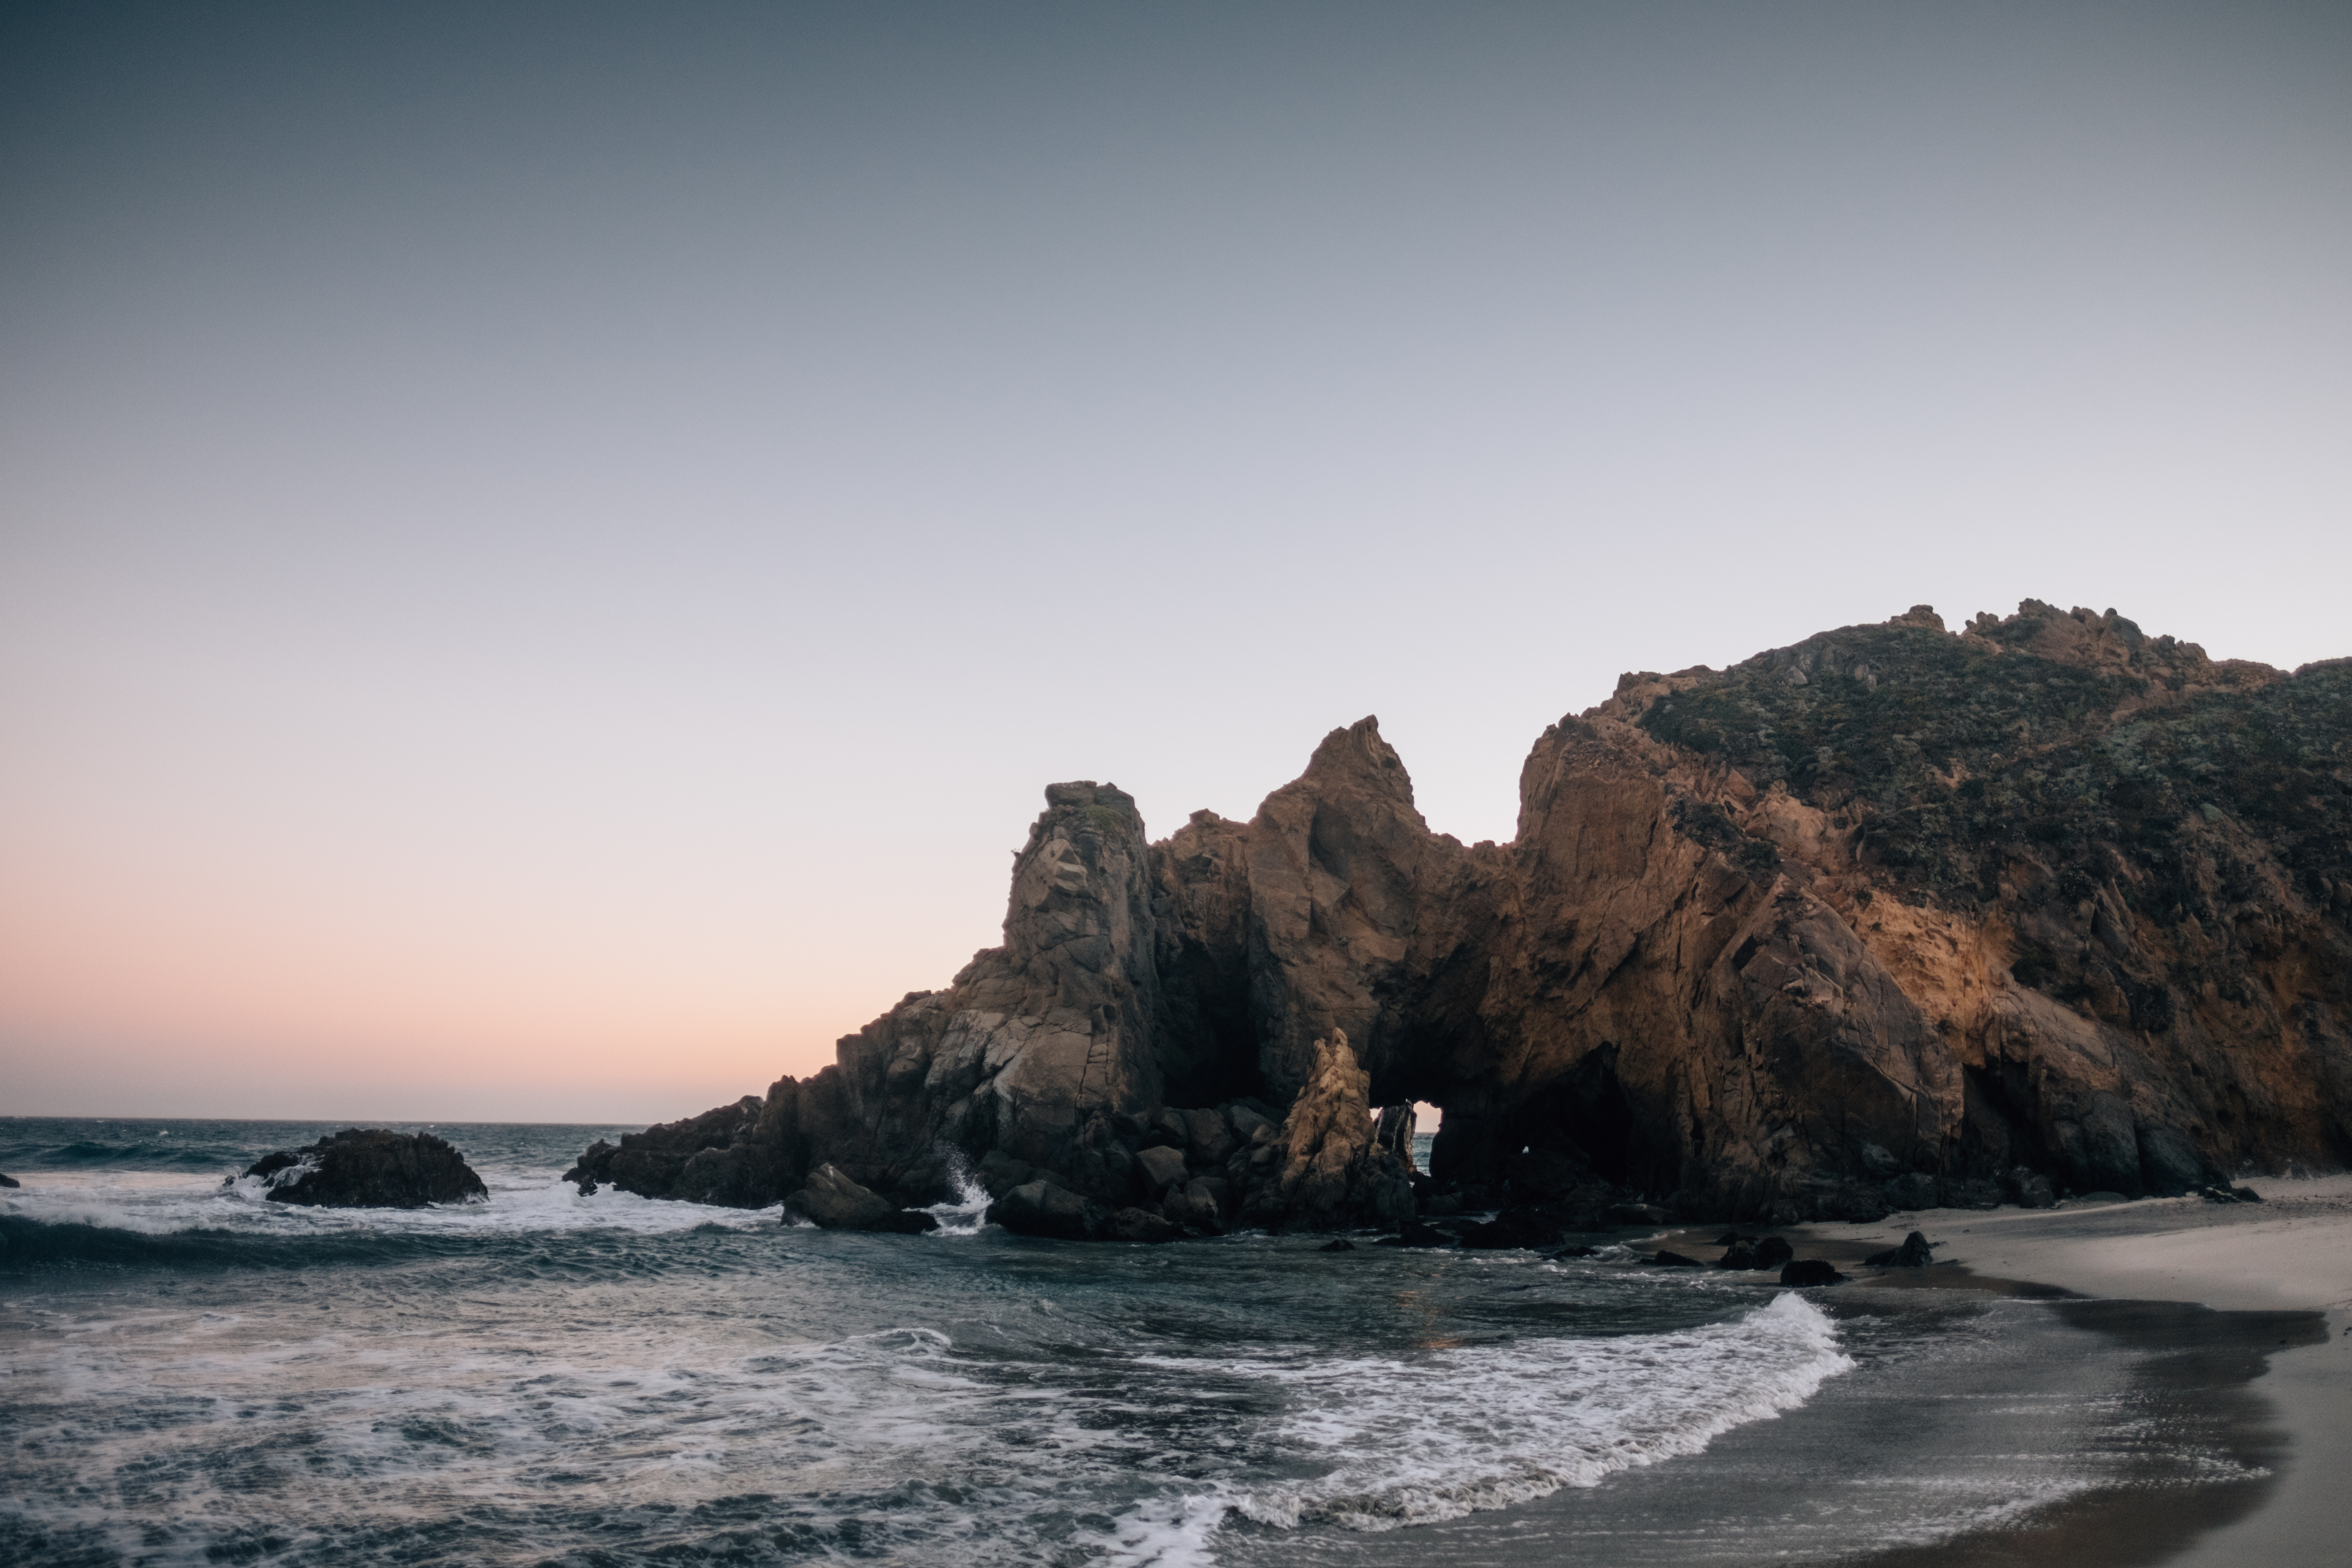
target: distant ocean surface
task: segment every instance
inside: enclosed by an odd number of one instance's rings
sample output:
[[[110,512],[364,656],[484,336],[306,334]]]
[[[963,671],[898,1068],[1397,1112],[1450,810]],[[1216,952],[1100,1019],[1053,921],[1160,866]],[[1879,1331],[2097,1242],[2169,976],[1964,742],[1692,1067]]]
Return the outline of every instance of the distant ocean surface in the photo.
[[[1630,1247],[1559,1263],[1521,1252],[1319,1251],[1320,1237],[1250,1235],[1158,1247],[1052,1244],[984,1226],[976,1189],[924,1237],[824,1233],[758,1213],[574,1192],[558,1175],[606,1126],[436,1124],[487,1182],[488,1202],[427,1211],[321,1210],[269,1203],[236,1172],[341,1124],[0,1118],[0,1169],[25,1184],[0,1194],[0,1561],[15,1564],[668,1563],[1165,1564],[1452,1561],[1464,1537],[1418,1527],[1484,1515],[1576,1537],[1585,1563],[1826,1561],[1944,1540],[2090,1489],[2245,1478],[2227,1456],[2148,1430],[2135,1356],[2030,1304],[1948,1291],[1843,1289],[1810,1300],[1759,1276],[1635,1267]],[[1514,1561],[1507,1540],[1480,1544],[1476,1562]]]

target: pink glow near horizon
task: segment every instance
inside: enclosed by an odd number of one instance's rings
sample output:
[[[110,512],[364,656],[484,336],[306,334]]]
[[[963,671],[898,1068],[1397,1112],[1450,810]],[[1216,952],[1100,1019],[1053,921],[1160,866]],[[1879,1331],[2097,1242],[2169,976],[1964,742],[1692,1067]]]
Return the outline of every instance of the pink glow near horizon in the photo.
[[[0,17],[0,1111],[650,1121],[693,1112],[830,1061],[834,1041],[997,940],[1008,859],[1054,779],[1117,780],[1162,836],[1200,806],[1246,817],[1332,727],[1377,712],[1437,830],[1507,840],[1520,763],[1544,724],[1604,699],[1621,670],[1723,663],[1926,600],[1952,622],[2031,596],[2122,612],[2225,656],[2286,665],[2352,653],[2340,589],[2352,576],[2352,14],[2316,6],[1442,10],[1303,5],[899,13],[866,7],[576,8],[548,37],[521,11],[263,8],[243,31],[213,8],[20,7]]]

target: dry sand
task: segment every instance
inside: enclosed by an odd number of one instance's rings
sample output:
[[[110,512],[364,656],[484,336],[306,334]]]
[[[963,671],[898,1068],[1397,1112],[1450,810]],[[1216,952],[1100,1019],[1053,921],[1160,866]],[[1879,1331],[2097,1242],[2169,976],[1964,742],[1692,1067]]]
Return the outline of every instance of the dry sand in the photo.
[[[1804,1235],[1840,1244],[1893,1245],[1915,1228],[1937,1244],[1938,1258],[1964,1265],[1970,1275],[2041,1283],[2098,1298],[2196,1302],[2221,1310],[2313,1310],[2326,1313],[2326,1333],[2320,1342],[2278,1349],[2252,1387],[2269,1401],[2289,1438],[2279,1485],[2260,1510],[2189,1540],[2168,1562],[2176,1568],[2336,1568],[2352,1561],[2352,1531],[2345,1511],[2345,1478],[2352,1473],[2352,1175],[2252,1181],[2267,1201],[2261,1205],[2214,1205],[2194,1198],[2105,1205],[2074,1204],[2051,1212],[1935,1210],[1893,1216],[1879,1226],[1817,1226],[1793,1238],[1805,1255]]]

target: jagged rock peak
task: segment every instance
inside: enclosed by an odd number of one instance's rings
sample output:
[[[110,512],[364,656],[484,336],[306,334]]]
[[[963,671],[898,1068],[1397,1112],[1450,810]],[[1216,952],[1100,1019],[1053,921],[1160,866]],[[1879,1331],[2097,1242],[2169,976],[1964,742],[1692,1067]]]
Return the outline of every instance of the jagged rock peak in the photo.
[[[1367,716],[1353,724],[1330,731],[1314,751],[1298,784],[1313,784],[1327,789],[1349,784],[1386,796],[1410,810],[1415,805],[1411,778],[1400,756],[1380,733],[1377,716]]]
[[[1370,718],[1331,732],[1246,823],[1203,812],[1150,845],[1125,792],[1084,781],[1055,784],[1016,862],[1003,946],[980,953],[946,992],[917,993],[841,1044],[835,1068],[583,1160],[614,1180],[773,1202],[819,1160],[900,1205],[943,1197],[957,1160],[1021,1171],[1108,1215],[1158,1206],[1169,1225],[1331,1223],[1334,1213],[1385,1216],[1415,1177],[1369,1129],[1370,1108],[1428,1100],[1445,1110],[1424,1186],[1435,1203],[1526,1203],[1590,1215],[1626,1194],[1706,1218],[1853,1216],[1931,1202],[2048,1202],[2058,1189],[2177,1192],[2252,1165],[2343,1163],[2352,1143],[2352,660],[2281,672],[2144,633],[2125,616],[2031,601],[1950,631],[1928,605],[1711,668],[1629,673],[1605,703],[1548,727],[1526,758],[1515,842],[1466,847],[1427,829],[1402,763]],[[1170,1106],[1218,1107],[1227,1135],[1257,1116],[1243,1149]]]

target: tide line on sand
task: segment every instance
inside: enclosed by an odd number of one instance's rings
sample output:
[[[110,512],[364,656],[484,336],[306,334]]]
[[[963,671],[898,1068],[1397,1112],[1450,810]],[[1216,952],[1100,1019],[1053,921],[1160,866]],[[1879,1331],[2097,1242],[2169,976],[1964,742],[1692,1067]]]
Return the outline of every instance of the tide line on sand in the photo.
[[[2280,1568],[2341,1563],[2341,1479],[2352,1454],[2352,1173],[2312,1178],[2251,1180],[2266,1201],[2259,1205],[2213,1205],[2195,1197],[2032,1211],[1931,1210],[1894,1215],[1881,1225],[1812,1227],[1819,1238],[1877,1248],[1916,1228],[1939,1243],[1938,1257],[1980,1276],[2042,1284],[2095,1298],[2192,1302],[2221,1311],[2306,1310],[2326,1313],[2326,1333],[2320,1342],[2278,1349],[2252,1387],[2269,1400],[2291,1443],[2280,1484],[2265,1508],[2190,1542],[2168,1568],[2240,1568],[2255,1562]]]

